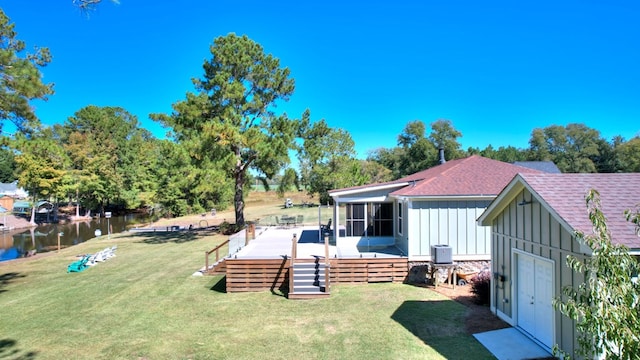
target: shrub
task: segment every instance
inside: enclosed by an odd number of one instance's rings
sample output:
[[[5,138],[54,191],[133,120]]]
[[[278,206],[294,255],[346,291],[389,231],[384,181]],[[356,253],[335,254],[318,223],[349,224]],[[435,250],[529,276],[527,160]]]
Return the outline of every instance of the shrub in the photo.
[[[471,285],[472,287],[471,292],[475,295],[475,299],[476,303],[486,305],[490,304],[490,293],[491,275],[491,271],[481,271],[480,273],[471,279]]]
[[[244,228],[242,228],[238,227],[236,223],[230,223],[226,220],[219,224],[219,232],[225,235],[232,235],[238,232]]]

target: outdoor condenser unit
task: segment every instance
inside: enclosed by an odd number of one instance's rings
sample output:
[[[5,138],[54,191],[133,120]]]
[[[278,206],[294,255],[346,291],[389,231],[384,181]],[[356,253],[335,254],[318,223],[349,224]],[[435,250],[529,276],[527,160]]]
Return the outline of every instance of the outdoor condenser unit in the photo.
[[[431,245],[431,251],[432,259],[435,264],[447,264],[452,263],[452,248],[447,245],[442,245]]]

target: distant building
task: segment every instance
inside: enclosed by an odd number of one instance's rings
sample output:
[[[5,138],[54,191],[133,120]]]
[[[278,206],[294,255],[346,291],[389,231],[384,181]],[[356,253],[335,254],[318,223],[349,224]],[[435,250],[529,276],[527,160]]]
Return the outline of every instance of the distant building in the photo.
[[[15,214],[30,214],[31,210],[31,203],[27,201],[15,201],[12,208],[12,212]]]
[[[545,172],[546,173],[553,173],[558,174],[562,172],[560,170],[553,161],[517,161],[512,164],[517,166],[521,166]]]

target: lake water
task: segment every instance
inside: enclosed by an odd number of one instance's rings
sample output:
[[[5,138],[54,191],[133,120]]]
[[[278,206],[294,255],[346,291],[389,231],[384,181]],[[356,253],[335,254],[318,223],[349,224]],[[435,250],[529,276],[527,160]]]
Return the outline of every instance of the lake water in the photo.
[[[111,234],[123,232],[135,225],[149,220],[149,217],[143,214],[131,214],[123,216],[114,216],[109,219],[103,218],[98,218],[82,221],[60,224],[44,224],[33,228],[10,231],[0,233],[0,261],[9,260],[24,256],[27,252],[35,250],[36,253],[39,253],[57,250],[58,242],[58,233],[62,233],[60,240],[61,247],[66,247],[75,245],[83,242],[95,237],[95,232],[99,229],[103,235],[107,235],[109,224],[112,230]]]

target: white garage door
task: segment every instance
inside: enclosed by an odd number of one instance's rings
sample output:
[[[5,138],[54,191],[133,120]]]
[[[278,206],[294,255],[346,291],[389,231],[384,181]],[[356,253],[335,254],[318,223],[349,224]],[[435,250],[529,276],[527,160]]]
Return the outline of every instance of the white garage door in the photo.
[[[517,257],[517,326],[526,332],[541,343],[549,348],[553,346],[553,333],[554,313],[552,305],[553,293],[553,263],[547,260],[519,253]]]

